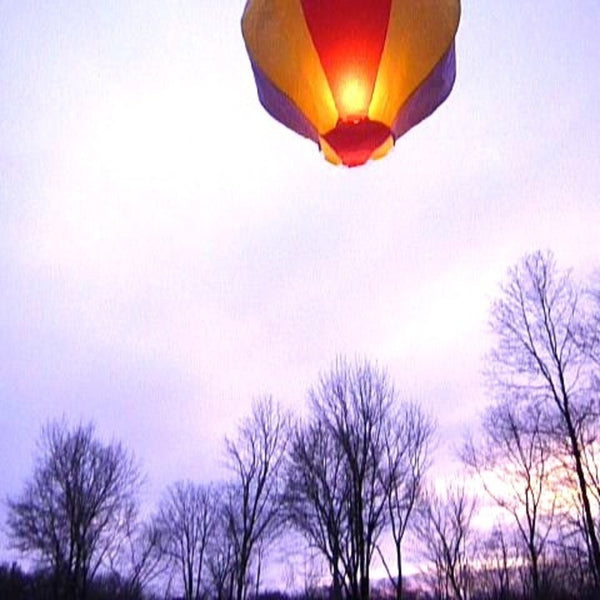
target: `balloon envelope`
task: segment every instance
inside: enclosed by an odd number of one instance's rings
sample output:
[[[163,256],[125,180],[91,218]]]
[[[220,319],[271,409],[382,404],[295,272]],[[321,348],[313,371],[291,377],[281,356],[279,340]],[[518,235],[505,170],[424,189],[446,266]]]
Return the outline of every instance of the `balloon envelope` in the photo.
[[[276,119],[294,131],[316,142],[328,160],[334,163],[356,166],[387,154],[399,137],[434,111],[450,94],[455,80],[456,70],[454,41],[460,17],[460,0],[248,0],[242,18],[242,30],[262,105]]]

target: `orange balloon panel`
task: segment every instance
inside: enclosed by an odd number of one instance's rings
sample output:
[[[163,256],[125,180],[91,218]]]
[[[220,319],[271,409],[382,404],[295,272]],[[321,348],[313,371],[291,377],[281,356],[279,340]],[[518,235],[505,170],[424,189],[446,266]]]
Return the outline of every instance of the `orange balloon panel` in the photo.
[[[334,163],[356,166],[384,155],[392,148],[397,138],[430,114],[447,98],[453,86],[456,75],[454,41],[460,17],[460,0],[286,0],[248,0],[242,20],[242,29],[255,77],[260,101],[270,114],[289,128],[319,144],[326,158]]]

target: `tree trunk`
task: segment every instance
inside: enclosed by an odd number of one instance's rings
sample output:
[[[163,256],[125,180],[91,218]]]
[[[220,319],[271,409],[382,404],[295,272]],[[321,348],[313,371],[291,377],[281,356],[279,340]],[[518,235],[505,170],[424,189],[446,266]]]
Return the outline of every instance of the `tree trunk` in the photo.
[[[399,543],[396,550],[397,558],[397,567],[398,573],[396,583],[396,600],[402,600],[403,592],[402,566],[401,551]]]
[[[261,570],[261,552],[259,549],[258,558],[257,573],[256,577],[255,594],[255,599],[257,600],[259,595],[260,584]]]
[[[588,494],[588,487],[583,468],[581,452],[575,429],[573,425],[569,408],[566,405],[564,413],[572,452],[575,463],[576,470],[584,511],[585,523],[590,542],[594,581],[595,588],[600,587],[600,546],[596,532],[596,528]]]
[[[333,580],[332,600],[342,600],[342,593],[341,576],[338,570],[337,565],[334,567]]]
[[[539,568],[538,561],[538,556],[535,548],[532,541],[530,545],[531,567],[532,588],[532,592],[534,600],[540,600]]]
[[[370,585],[368,573],[365,575],[361,575],[360,584],[360,600],[369,600],[370,589]]]

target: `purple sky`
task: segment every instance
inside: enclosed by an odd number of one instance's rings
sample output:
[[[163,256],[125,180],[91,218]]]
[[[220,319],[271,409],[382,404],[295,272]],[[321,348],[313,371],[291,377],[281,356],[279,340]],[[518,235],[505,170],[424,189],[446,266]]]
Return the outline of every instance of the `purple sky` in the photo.
[[[421,401],[438,419],[442,440],[456,440],[485,402],[480,378],[481,358],[488,346],[487,311],[507,268],[528,250],[552,248],[561,264],[585,273],[597,263],[600,225],[600,2],[519,0],[466,2],[457,41],[458,79],[452,96],[433,116],[400,140],[388,158],[353,171],[327,165],[314,145],[276,124],[259,106],[239,27],[243,0],[201,0],[172,3],[156,0],[108,2],[0,0],[0,497],[17,494],[31,470],[35,441],[45,421],[65,415],[73,422],[93,420],[104,438],[116,437],[137,455],[148,475],[147,500],[153,503],[166,485],[180,478],[207,480],[219,475],[223,435],[232,432],[256,395],[269,393],[299,411],[307,389],[339,354],[366,356],[387,368],[403,394]]]

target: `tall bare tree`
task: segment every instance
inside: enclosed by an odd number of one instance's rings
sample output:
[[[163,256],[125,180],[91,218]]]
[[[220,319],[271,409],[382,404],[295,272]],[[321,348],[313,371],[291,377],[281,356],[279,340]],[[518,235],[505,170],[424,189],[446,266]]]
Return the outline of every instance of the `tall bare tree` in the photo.
[[[583,450],[583,460],[587,477],[590,483],[590,491],[596,510],[600,513],[600,377],[600,272],[597,273],[587,291],[586,299],[589,303],[588,317],[580,329],[578,339],[580,346],[588,356],[593,365],[591,391],[591,409],[595,411],[597,417],[581,424],[581,435]]]
[[[150,586],[167,571],[168,566],[165,562],[162,550],[161,532],[153,521],[134,521],[128,530],[119,550],[110,563],[110,568],[113,574],[122,582],[124,595],[128,598],[136,599],[145,597]]]
[[[311,415],[307,426],[295,437],[291,452],[293,495],[299,502],[295,518],[309,541],[327,557],[332,572],[335,595],[340,594],[342,586],[353,599],[368,600],[370,591],[370,568],[377,543],[387,523],[386,515],[389,481],[386,453],[386,437],[395,397],[395,393],[386,373],[365,361],[349,363],[340,357],[329,373],[322,375],[319,382],[309,393]]]
[[[64,422],[48,424],[43,430],[33,476],[26,484],[22,496],[8,502],[8,531],[12,544],[23,553],[36,557],[42,565],[51,569],[54,577],[54,594],[56,599],[85,600],[89,584],[115,544],[122,540],[122,529],[128,525],[140,486],[140,473],[132,457],[117,443],[104,444],[96,439],[93,425],[78,426],[70,430]]]
[[[228,499],[232,485],[222,484],[215,487],[216,505],[215,521],[211,533],[207,550],[207,567],[214,597],[218,600],[234,600],[238,568],[238,561],[235,546],[234,532],[230,530],[229,517],[230,506]]]
[[[590,569],[594,577],[596,587],[600,589],[600,547],[591,491],[585,461],[586,432],[598,428],[598,400],[593,387],[593,366],[589,344],[582,344],[578,332],[586,330],[582,325],[588,317],[580,300],[580,293],[569,274],[558,270],[552,255],[538,252],[527,256],[510,271],[500,297],[493,305],[490,321],[496,340],[489,359],[490,380],[497,396],[510,401],[523,401],[537,405],[547,427],[547,434],[555,440],[558,449],[562,444],[565,467],[574,472],[583,520],[584,534],[589,542]]]
[[[149,585],[166,570],[161,547],[161,534],[154,519],[143,520],[138,513],[138,506],[132,505],[129,513],[122,521],[123,525],[120,532],[115,532],[114,541],[106,559],[107,570],[111,574],[107,577],[121,583],[122,593],[129,598],[142,598]]]
[[[349,520],[348,516],[349,488],[343,452],[320,420],[304,424],[300,423],[296,425],[291,440],[287,473],[286,502],[288,517],[297,530],[305,537],[311,547],[315,549],[326,559],[332,578],[334,600],[340,600],[343,592],[348,593],[342,562],[343,550],[349,543]]]
[[[289,436],[289,418],[271,398],[262,398],[253,403],[251,415],[241,423],[236,439],[226,439],[227,461],[233,476],[225,506],[228,532],[237,558],[236,589],[236,600],[245,600],[247,594],[251,564],[257,557],[258,546],[262,543],[265,548],[278,534],[282,525],[281,505],[283,492],[282,469]]]
[[[385,468],[382,473],[387,490],[387,517],[395,552],[396,575],[394,575],[381,549],[377,547],[380,557],[396,593],[396,600],[401,600],[403,593],[403,558],[402,545],[420,495],[423,489],[425,475],[430,465],[430,453],[435,427],[433,422],[416,402],[401,403],[388,421],[385,437]]]
[[[415,522],[415,527],[421,546],[423,558],[434,565],[436,576],[436,585],[439,596],[456,600],[468,600],[470,596],[471,580],[471,557],[470,538],[472,534],[472,519],[475,508],[475,500],[468,497],[464,487],[448,487],[442,495],[431,490],[423,496]]]
[[[588,354],[597,367],[600,367],[600,271],[597,271],[588,287],[586,298],[589,303],[589,312],[590,318],[585,324],[578,341]],[[600,373],[597,369],[594,377],[596,386],[596,390],[600,389]]]
[[[160,536],[162,550],[180,574],[183,587],[185,600],[201,600],[205,591],[205,558],[209,539],[215,523],[217,508],[212,486],[180,481],[169,487],[161,503],[156,523]]]
[[[537,600],[542,597],[541,563],[548,538],[552,527],[556,505],[555,489],[552,485],[552,472],[553,452],[543,432],[542,425],[543,416],[536,405],[521,405],[517,402],[503,401],[488,408],[483,416],[481,435],[476,438],[471,437],[465,443],[462,453],[463,462],[478,476],[485,490],[495,503],[510,514],[516,525],[529,567],[531,595]]]
[[[513,573],[518,560],[518,556],[515,545],[511,543],[511,537],[500,524],[496,524],[489,534],[476,547],[476,560],[478,564],[475,574],[474,589],[475,597],[485,600],[514,600],[517,594],[513,594]]]

